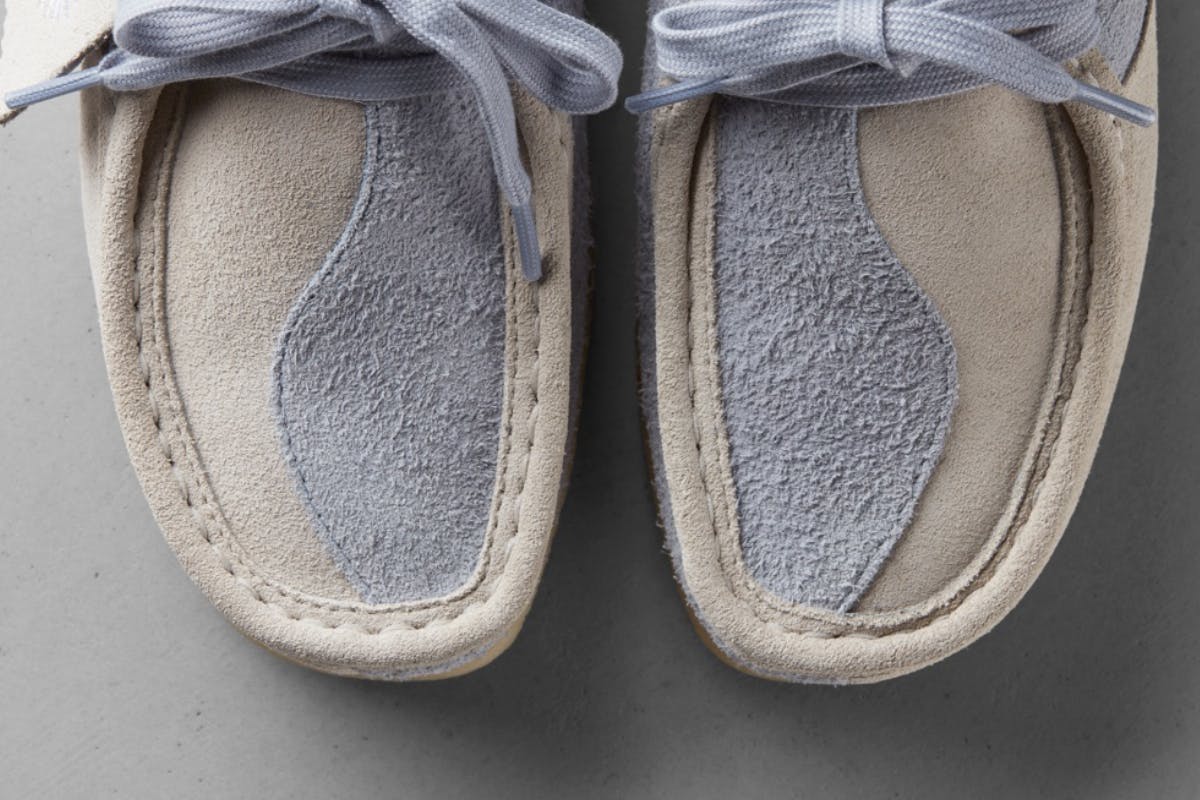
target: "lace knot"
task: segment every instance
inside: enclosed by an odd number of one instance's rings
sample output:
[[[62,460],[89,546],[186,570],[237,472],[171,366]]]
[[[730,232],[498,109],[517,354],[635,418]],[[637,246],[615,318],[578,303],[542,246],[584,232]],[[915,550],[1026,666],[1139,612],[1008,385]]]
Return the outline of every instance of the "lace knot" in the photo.
[[[894,69],[888,50],[885,26],[885,0],[840,0],[837,9],[837,47],[842,54],[860,61],[874,63],[888,69]]]
[[[678,78],[678,83],[651,89],[627,100],[626,108],[637,113],[715,93],[816,107],[865,108],[928,100],[996,83],[1043,103],[1083,102],[1134,124],[1149,126],[1157,120],[1154,110],[1074,77],[1063,64],[1090,50],[1103,29],[1095,0],[761,0],[739,3],[728,0],[690,0],[658,12],[653,23],[659,68],[664,74]]]

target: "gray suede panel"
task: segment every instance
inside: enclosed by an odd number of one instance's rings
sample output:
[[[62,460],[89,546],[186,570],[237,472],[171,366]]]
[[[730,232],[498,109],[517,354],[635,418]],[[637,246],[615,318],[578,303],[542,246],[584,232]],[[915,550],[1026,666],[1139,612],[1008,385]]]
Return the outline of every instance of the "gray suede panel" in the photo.
[[[505,285],[500,206],[494,171],[474,98],[465,93],[367,107],[368,150],[361,196],[344,236],[296,304],[281,337],[277,358],[275,393],[282,445],[318,532],[365,600],[376,604],[431,599],[451,593],[470,579],[482,553],[496,475],[504,377]]]
[[[717,142],[716,279],[718,338],[724,404],[745,563],[753,576],[770,592],[797,603],[845,612],[857,602],[907,526],[941,452],[957,397],[955,353],[947,327],[932,303],[895,258],[871,219],[859,180],[856,113],[720,99]]]
[[[1148,0],[1099,0],[1098,8],[1103,24],[1103,29],[1099,47],[1115,74],[1125,77],[1135,55],[1144,29]]]

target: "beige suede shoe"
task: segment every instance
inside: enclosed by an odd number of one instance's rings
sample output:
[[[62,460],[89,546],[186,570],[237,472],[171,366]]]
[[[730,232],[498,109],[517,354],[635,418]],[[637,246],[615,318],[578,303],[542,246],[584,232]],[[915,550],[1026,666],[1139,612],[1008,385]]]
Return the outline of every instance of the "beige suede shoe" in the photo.
[[[918,0],[723,4],[699,0],[659,0],[655,10],[645,93],[630,104],[645,113],[642,171],[645,230],[640,343],[645,414],[662,520],[679,582],[700,632],[727,662],[752,674],[788,681],[860,684],[902,675],[947,657],[987,632],[1011,610],[1040,573],[1066,526],[1092,463],[1122,363],[1145,259],[1154,191],[1158,134],[1151,124],[1157,77],[1154,12],[1144,0],[1003,3]]]
[[[84,200],[106,361],[129,454],[162,530],[188,574],[241,632],[287,658],[330,673],[395,680],[451,676],[483,666],[510,645],[530,607],[550,545],[568,472],[579,393],[587,267],[582,226],[588,197],[581,126],[551,104],[578,113],[611,103],[621,56],[612,42],[574,17],[579,4],[524,1],[494,10],[473,0],[446,0],[428,20],[406,5],[346,4],[211,12],[200,27],[176,24],[196,12],[167,3],[76,3],[52,19],[38,0],[9,0],[0,76],[13,106],[85,86],[82,146]],[[89,68],[24,92],[85,60]],[[528,88],[510,97],[506,73]],[[249,80],[176,78],[242,74]],[[314,50],[308,32],[337,51]]]

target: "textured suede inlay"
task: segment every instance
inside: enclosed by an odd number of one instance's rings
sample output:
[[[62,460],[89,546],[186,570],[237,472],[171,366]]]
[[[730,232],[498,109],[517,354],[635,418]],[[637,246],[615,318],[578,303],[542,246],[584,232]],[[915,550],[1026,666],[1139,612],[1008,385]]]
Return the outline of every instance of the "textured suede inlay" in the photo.
[[[495,486],[504,371],[505,293],[500,206],[494,173],[473,98],[465,93],[376,106],[368,109],[368,155],[360,204],[341,242],[294,308],[280,342],[275,387],[282,441],[317,530],[366,600],[377,603],[431,599],[451,593],[472,577],[482,550]]]
[[[858,176],[856,114],[728,99],[718,104],[716,235],[717,344],[722,368],[722,388],[745,561],[752,575],[768,590],[793,602],[844,611],[857,601],[907,525],[941,451],[956,399],[955,353],[948,330],[934,306],[890,252],[868,213]]]

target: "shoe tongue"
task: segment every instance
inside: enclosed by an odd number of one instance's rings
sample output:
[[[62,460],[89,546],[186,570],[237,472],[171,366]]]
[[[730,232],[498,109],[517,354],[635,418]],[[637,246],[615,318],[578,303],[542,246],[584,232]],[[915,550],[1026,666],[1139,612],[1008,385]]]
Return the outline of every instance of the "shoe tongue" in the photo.
[[[0,125],[7,122],[18,113],[5,106],[2,98],[11,91],[47,80],[69,71],[101,44],[111,30],[115,13],[116,0],[7,0],[4,4],[3,38],[0,42]]]

